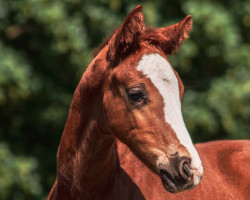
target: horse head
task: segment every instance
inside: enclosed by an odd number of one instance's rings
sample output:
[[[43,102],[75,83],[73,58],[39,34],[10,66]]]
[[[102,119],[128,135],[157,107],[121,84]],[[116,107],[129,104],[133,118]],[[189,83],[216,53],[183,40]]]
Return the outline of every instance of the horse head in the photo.
[[[159,175],[165,188],[170,192],[174,193],[191,188],[197,185],[202,178],[203,172],[201,161],[197,152],[193,145],[183,120],[181,108],[181,101],[184,89],[182,82],[177,73],[171,65],[167,57],[179,48],[182,42],[187,38],[192,26],[192,19],[190,15],[179,23],[171,26],[155,29],[146,29],[144,25],[142,10],[142,6],[138,6],[131,11],[121,27],[120,27],[98,53],[92,63],[92,71],[94,68],[103,69],[101,74],[98,70],[99,76],[107,77],[102,79],[103,111],[105,122],[105,126],[109,136],[117,138],[128,146],[135,155],[146,165],[153,171]]]

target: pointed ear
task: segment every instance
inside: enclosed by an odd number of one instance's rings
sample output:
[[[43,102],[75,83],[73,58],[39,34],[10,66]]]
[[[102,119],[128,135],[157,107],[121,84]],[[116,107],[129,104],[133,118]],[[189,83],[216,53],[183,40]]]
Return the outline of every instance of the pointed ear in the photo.
[[[155,31],[149,34],[148,35],[144,40],[148,41],[150,43],[158,46],[163,50],[165,54],[171,54],[179,49],[184,40],[188,38],[188,35],[192,28],[192,22],[193,24],[192,17],[189,15],[186,17],[180,22],[176,24],[169,26],[161,28],[156,29]]]
[[[125,58],[124,57],[130,49],[131,50],[134,45],[138,44],[137,42],[139,35],[145,30],[143,15],[142,11],[142,7],[143,6],[139,5],[130,12],[125,20],[123,24],[116,32],[109,42],[109,49],[107,55],[107,60],[110,62],[116,63],[117,64],[121,58]]]

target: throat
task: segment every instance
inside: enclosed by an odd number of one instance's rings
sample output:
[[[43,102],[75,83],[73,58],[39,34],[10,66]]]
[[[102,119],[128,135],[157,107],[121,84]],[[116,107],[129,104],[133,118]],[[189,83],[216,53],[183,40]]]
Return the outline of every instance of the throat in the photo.
[[[83,191],[86,193],[88,192],[90,196],[100,194],[104,195],[111,186],[119,164],[119,162],[115,142],[113,139],[108,138],[104,138],[94,135],[97,133],[92,132],[85,138],[85,142],[80,146],[76,156],[73,162],[74,168],[74,175],[75,179],[74,181],[75,185],[78,189]]]
[[[116,147],[115,138],[107,134],[104,128],[99,126],[102,124],[101,117],[91,113],[100,113],[100,111],[96,112],[92,110],[91,112],[87,111],[90,109],[82,105],[81,101],[77,101],[80,97],[76,90],[70,110],[66,125],[63,134],[60,144],[57,157],[57,185],[58,195],[63,194],[64,195],[63,199],[78,199],[82,198],[87,199],[94,199],[98,198],[97,195],[105,195],[111,187],[115,176],[119,167],[119,161]]]

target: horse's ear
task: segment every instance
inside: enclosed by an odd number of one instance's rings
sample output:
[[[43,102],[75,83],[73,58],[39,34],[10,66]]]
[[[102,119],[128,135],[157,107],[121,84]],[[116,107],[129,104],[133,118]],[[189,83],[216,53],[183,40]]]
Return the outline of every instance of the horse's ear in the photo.
[[[173,52],[178,50],[184,40],[188,38],[188,35],[192,28],[192,22],[193,24],[192,17],[189,15],[186,17],[180,22],[176,24],[170,26],[159,28],[147,35],[145,39],[146,40],[150,43],[154,44],[158,46],[163,50],[165,54],[172,54]]]
[[[109,42],[109,49],[107,55],[107,59],[108,61],[113,63],[113,65],[117,64],[118,61],[126,55],[127,52],[131,50],[134,45],[138,44],[137,42],[139,35],[145,30],[143,15],[142,11],[142,7],[143,6],[139,5],[130,12],[125,20],[123,24],[116,32]]]
[[[188,38],[188,35],[192,28],[192,22],[193,24],[192,18],[189,14],[188,16],[184,18],[181,22],[178,23],[164,28],[160,28],[155,31],[163,35],[168,38],[168,42],[169,41],[171,45],[166,45],[169,47],[165,49],[165,50],[167,54],[172,54],[172,52],[177,51],[184,40]],[[163,48],[164,50],[164,47]]]

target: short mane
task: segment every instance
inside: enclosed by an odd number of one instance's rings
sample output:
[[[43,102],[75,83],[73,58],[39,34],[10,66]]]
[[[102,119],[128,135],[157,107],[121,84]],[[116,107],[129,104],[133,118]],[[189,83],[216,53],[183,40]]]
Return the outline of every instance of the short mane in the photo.
[[[113,34],[111,34],[108,38],[104,38],[102,42],[98,47],[94,49],[93,54],[92,53],[93,58],[95,58],[103,48],[107,45],[108,45],[109,42],[118,29],[117,28],[114,32],[113,30]],[[145,32],[141,35],[143,36],[138,38],[141,39],[145,41],[149,41],[151,36],[151,33],[154,32],[155,29],[151,28],[146,28]],[[149,43],[151,44],[150,41]]]

